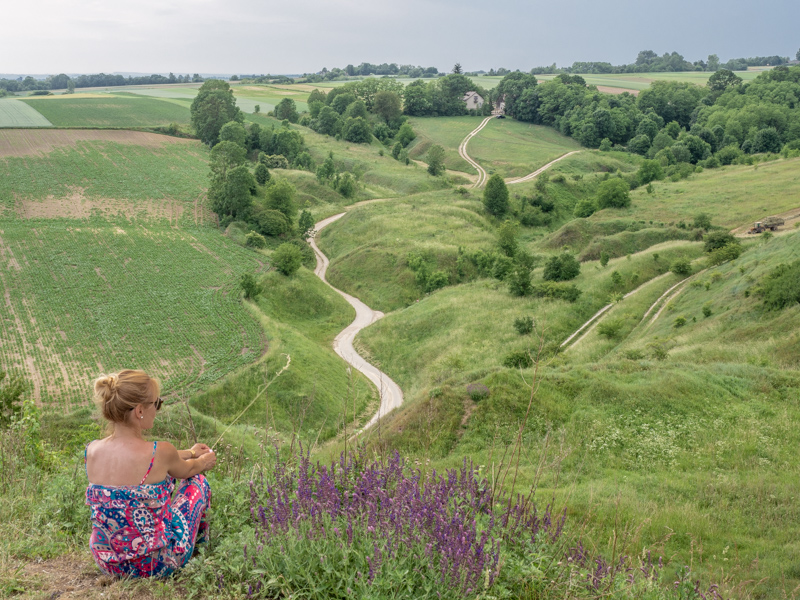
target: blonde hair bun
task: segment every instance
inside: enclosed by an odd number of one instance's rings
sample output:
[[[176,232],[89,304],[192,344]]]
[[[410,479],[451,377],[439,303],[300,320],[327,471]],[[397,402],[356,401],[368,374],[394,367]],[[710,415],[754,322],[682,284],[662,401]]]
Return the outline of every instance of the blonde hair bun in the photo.
[[[159,396],[160,386],[157,380],[148,376],[144,371],[127,369],[116,373],[100,375],[94,382],[94,391],[95,401],[104,418],[113,423],[124,422],[128,412],[141,404],[154,401]]]

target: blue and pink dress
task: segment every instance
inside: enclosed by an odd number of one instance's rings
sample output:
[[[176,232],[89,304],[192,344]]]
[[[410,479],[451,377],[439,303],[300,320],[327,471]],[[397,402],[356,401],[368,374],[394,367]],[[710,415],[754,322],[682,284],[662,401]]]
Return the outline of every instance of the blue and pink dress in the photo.
[[[210,487],[204,475],[198,474],[182,482],[174,496],[175,479],[169,476],[160,483],[144,484],[154,464],[157,442],[153,443],[153,454],[148,471],[138,486],[106,486],[90,483],[86,492],[86,503],[91,509],[92,532],[90,540],[90,547],[97,566],[106,574],[119,577],[164,577],[184,566],[192,555],[195,543],[207,540],[208,530],[204,515],[210,504]]]

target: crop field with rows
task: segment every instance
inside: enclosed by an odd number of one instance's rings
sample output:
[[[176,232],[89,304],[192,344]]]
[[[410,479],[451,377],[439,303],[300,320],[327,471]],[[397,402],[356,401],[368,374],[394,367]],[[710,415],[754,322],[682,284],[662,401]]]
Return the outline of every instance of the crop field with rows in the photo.
[[[25,103],[15,99],[4,99],[0,101],[0,127],[50,127],[52,124],[42,115],[33,108]]]
[[[41,114],[55,126],[118,127],[144,127],[165,126],[173,123],[188,124],[190,119],[189,107],[159,99],[132,95],[118,96],[108,94],[106,98],[80,98],[58,97],[21,100]]]
[[[99,374],[125,368],[142,368],[160,378],[165,393],[190,391],[205,387],[237,367],[254,362],[266,346],[258,325],[239,302],[238,281],[244,272],[254,273],[262,267],[256,254],[233,243],[212,228],[187,230],[161,226],[117,225],[102,221],[50,220],[32,221],[20,220],[0,221],[0,296],[3,300],[0,316],[0,361],[7,370],[18,373],[33,383],[34,397],[44,404],[75,408],[90,401],[90,381]]]
[[[74,145],[54,147],[47,155],[0,156],[0,215],[7,219],[17,216],[36,217],[88,217],[94,214],[123,214],[127,220],[147,212],[149,217],[161,217],[174,223],[201,224],[208,216],[203,207],[207,182],[207,152],[199,142],[152,135],[147,139],[162,138],[166,142],[159,146],[91,140],[75,140]],[[45,140],[37,139],[30,142],[41,145]],[[49,140],[54,144],[63,140]]]

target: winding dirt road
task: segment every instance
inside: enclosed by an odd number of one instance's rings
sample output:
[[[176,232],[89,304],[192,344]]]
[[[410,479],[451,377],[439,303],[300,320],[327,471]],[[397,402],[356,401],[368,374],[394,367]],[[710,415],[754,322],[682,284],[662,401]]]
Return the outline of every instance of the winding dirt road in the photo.
[[[488,178],[488,174],[482,166],[468,155],[467,150],[467,146],[470,140],[484,128],[494,116],[489,116],[484,119],[481,124],[466,136],[459,146],[458,151],[459,155],[478,171],[478,177],[471,187],[476,189],[482,187],[486,182]],[[511,185],[530,181],[549,168],[558,162],[581,151],[571,151],[552,161],[535,171],[525,176],[518,178],[510,178],[505,180],[506,185]]]
[[[329,259],[321,252],[316,243],[316,235],[324,228],[342,217],[345,213],[341,213],[318,222],[315,226],[315,237],[308,240],[315,253],[317,262],[315,273],[320,279],[345,299],[356,310],[356,317],[350,325],[337,335],[333,343],[334,351],[348,363],[366,376],[379,390],[380,398],[380,405],[378,411],[362,429],[363,431],[371,427],[392,410],[401,406],[403,401],[403,393],[399,386],[387,375],[369,363],[354,350],[353,343],[354,339],[358,332],[384,316],[382,312],[373,310],[356,298],[332,286],[326,279],[326,272],[329,265]]]

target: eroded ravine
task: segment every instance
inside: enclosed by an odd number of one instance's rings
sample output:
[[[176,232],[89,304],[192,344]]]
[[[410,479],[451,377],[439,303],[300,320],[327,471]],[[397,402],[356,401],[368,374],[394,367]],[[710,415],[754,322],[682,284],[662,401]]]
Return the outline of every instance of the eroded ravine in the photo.
[[[358,332],[384,316],[382,312],[373,310],[358,299],[332,286],[326,279],[326,272],[329,265],[329,260],[317,246],[315,237],[311,237],[309,242],[315,253],[317,262],[315,270],[315,274],[325,283],[344,298],[356,310],[356,316],[352,323],[335,337],[333,344],[334,351],[350,365],[365,375],[376,387],[379,391],[380,403],[379,409],[362,430],[370,428],[392,410],[401,406],[403,399],[403,394],[400,388],[390,377],[368,362],[356,352],[353,346],[353,341]],[[342,217],[345,213],[341,213],[318,222],[315,226],[316,236],[324,228]]]

